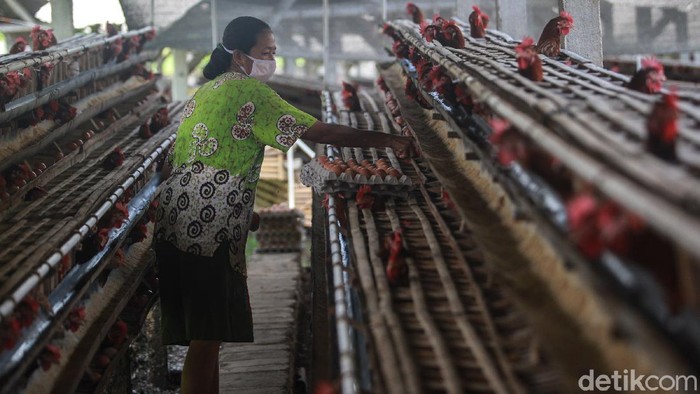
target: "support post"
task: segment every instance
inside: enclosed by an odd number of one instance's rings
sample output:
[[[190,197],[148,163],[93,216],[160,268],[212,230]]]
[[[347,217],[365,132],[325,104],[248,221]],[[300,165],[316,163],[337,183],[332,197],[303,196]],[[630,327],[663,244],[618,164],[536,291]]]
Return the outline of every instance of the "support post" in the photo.
[[[331,75],[332,75],[331,69],[332,67],[330,57],[330,30],[329,26],[330,20],[330,7],[329,0],[323,0],[323,55],[324,77],[323,81],[324,83],[324,87],[328,87],[330,84]]]
[[[74,36],[73,8],[73,0],[51,0],[51,10],[52,26],[55,35],[59,41]]]
[[[290,209],[295,209],[295,182],[294,159],[294,152],[295,146],[293,146],[286,152],[287,164],[288,200],[288,205]]]
[[[174,74],[172,78],[172,100],[184,100],[189,98],[187,91],[187,79],[188,75],[187,56],[187,51],[179,49],[174,49],[172,53],[173,53],[175,67],[174,68]]]
[[[496,0],[496,28],[499,30],[508,34],[516,40],[521,40],[527,33],[528,13],[527,4],[527,0]]]
[[[582,56],[590,60],[597,65],[602,66],[603,58],[602,32],[600,10],[600,0],[581,1],[579,0],[559,0],[559,8],[568,12],[573,16],[576,25],[565,39],[565,48]]]

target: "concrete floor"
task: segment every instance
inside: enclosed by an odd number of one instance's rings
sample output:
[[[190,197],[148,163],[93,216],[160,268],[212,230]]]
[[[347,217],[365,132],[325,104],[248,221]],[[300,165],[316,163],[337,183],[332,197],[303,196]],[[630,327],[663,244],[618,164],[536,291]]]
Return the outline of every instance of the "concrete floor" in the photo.
[[[253,254],[248,263],[248,283],[253,317],[255,342],[248,344],[224,344],[220,358],[220,393],[286,393],[291,391],[296,325],[295,321],[300,273],[298,252],[284,254]]]

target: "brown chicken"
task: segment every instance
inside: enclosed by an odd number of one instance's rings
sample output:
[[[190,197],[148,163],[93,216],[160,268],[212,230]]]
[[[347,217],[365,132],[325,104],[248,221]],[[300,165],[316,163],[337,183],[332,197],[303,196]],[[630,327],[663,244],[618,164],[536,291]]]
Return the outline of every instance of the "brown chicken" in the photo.
[[[543,54],[549,57],[558,57],[560,54],[562,38],[567,35],[574,26],[574,21],[572,15],[564,11],[561,11],[560,15],[550,20],[545,26],[538,41],[537,48],[538,53]]]
[[[30,34],[32,41],[32,47],[34,51],[44,50],[56,44],[57,42],[56,38],[53,33],[53,29],[48,29],[44,30],[39,26],[35,26],[32,30]]]
[[[152,115],[151,120],[150,127],[150,131],[154,134],[158,132],[170,124],[169,113],[167,107],[162,107],[157,112]]]
[[[525,37],[522,42],[515,47],[516,56],[519,73],[531,80],[537,82],[543,80],[543,74],[542,63],[535,47],[533,38],[529,37]]]
[[[15,54],[19,53],[24,52],[27,46],[27,40],[23,37],[17,37],[9,52],[11,54]]]
[[[423,109],[434,109],[423,96],[413,82],[413,79],[407,78],[405,86],[405,93],[408,98],[413,100],[420,105]]]
[[[396,57],[401,59],[406,58],[408,57],[410,48],[409,49],[409,45],[404,42],[400,40],[395,40],[392,46],[392,51]]]
[[[663,83],[666,79],[663,65],[654,57],[643,59],[642,63],[642,67],[634,74],[629,82],[626,86],[630,89],[644,93],[651,94],[658,93],[663,87]]]
[[[485,30],[488,26],[489,20],[489,16],[481,11],[478,6],[473,6],[473,12],[469,15],[470,33],[473,38],[484,38],[486,33]]]
[[[397,285],[404,281],[408,274],[408,267],[406,262],[407,252],[403,245],[402,235],[400,231],[395,231],[393,234],[385,239],[385,249],[387,249],[389,253],[386,269],[387,278],[392,285]]]
[[[677,123],[679,115],[676,92],[672,91],[671,93],[663,95],[662,99],[655,103],[647,120],[647,136],[646,147],[649,152],[666,161],[673,162],[677,161],[676,150],[676,143],[678,131],[678,127]]]
[[[428,24],[427,22],[423,22],[420,27],[420,31],[421,35],[427,42],[431,42],[441,36],[442,36],[442,31],[439,25],[435,24]]]
[[[414,23],[421,25],[425,20],[424,15],[420,8],[418,6],[411,2],[410,2],[406,4],[406,11],[408,15],[410,15]]]
[[[466,44],[461,28],[453,21],[445,21],[442,27],[442,34],[439,40],[443,46],[459,49],[464,49]]]
[[[341,97],[343,103],[347,110],[355,112],[358,112],[362,110],[355,86],[345,82],[342,82],[342,86]]]

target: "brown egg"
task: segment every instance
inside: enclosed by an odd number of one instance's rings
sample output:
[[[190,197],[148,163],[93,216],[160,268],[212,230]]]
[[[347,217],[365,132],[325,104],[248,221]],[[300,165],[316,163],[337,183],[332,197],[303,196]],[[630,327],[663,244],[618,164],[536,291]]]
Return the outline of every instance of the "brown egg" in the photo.
[[[74,142],[72,142],[67,146],[70,151],[73,151],[78,149],[78,145]]]
[[[386,177],[387,173],[385,170],[381,169],[377,169],[374,171],[374,175],[376,175],[382,179],[383,179]]]
[[[47,169],[47,165],[42,162],[37,162],[35,166],[35,170],[39,170],[43,171]]]
[[[375,163],[378,168],[382,168],[385,169],[390,166],[389,165],[387,161],[385,159],[381,158],[380,158]]]
[[[329,160],[327,156],[323,155],[318,157],[318,161],[322,164],[324,164],[324,165],[329,162]]]
[[[88,131],[86,131],[83,135],[83,140],[87,141],[88,140],[92,137],[91,133]]]
[[[392,167],[391,167],[387,169],[387,174],[394,177],[399,178],[401,177],[401,173],[396,169]]]
[[[15,185],[12,185],[7,188],[7,192],[12,195],[13,194],[17,193],[19,190],[19,186]]]
[[[369,160],[365,159],[366,160],[362,160],[361,164],[363,167],[367,167],[371,165],[372,164]]]
[[[350,159],[346,162],[351,169],[352,167],[357,165],[357,161],[354,159]]]
[[[347,168],[344,172],[346,175],[352,178],[354,178],[356,174],[356,173],[353,169],[349,168]]]
[[[329,170],[334,173],[335,173],[336,176],[338,176],[343,172],[340,167],[340,166],[336,164],[332,164],[330,169]]]
[[[363,176],[368,178],[371,176],[371,172],[366,168],[363,167],[359,168],[358,173]]]

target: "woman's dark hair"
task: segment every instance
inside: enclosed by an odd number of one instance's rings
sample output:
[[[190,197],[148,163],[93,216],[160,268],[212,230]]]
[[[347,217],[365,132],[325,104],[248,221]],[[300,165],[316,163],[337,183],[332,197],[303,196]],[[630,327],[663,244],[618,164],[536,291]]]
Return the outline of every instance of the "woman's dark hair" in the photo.
[[[211,80],[223,73],[228,71],[231,65],[232,54],[226,51],[226,49],[232,51],[238,49],[249,55],[251,49],[256,45],[259,34],[264,31],[271,30],[268,24],[257,18],[248,16],[244,16],[233,19],[225,28],[222,40],[222,44],[217,45],[211,54],[209,62],[205,67],[203,73],[206,78]]]

